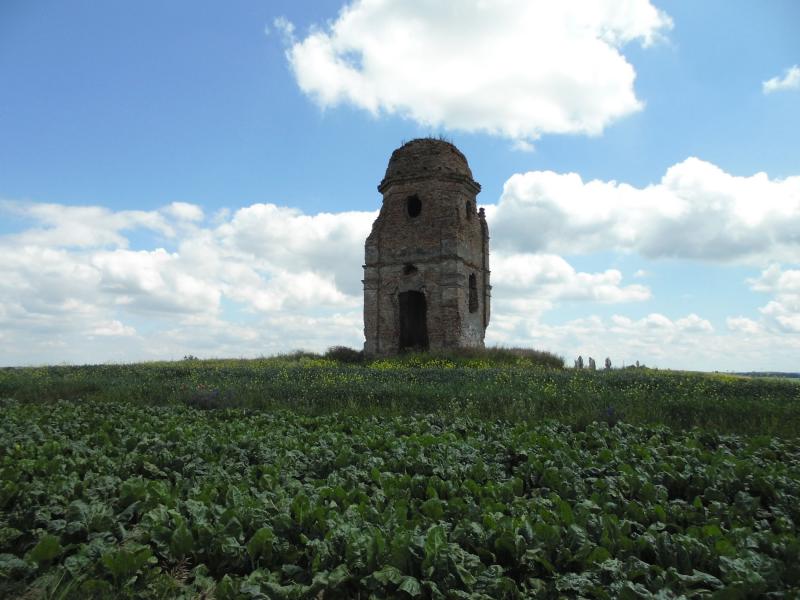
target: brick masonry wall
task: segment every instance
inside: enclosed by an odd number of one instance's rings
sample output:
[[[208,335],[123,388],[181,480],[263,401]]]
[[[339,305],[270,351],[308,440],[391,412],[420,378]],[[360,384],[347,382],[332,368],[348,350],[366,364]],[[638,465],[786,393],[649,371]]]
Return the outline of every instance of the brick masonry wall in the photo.
[[[474,180],[465,158],[453,145],[439,140],[423,139],[410,142],[394,151],[379,190],[383,195],[383,205],[365,245],[364,310],[365,352],[372,357],[396,354],[400,349],[400,317],[399,294],[408,291],[423,292],[427,305],[427,330],[430,350],[482,346],[489,318],[490,294],[488,251],[488,230],[483,212],[476,209],[476,197],[481,188]],[[475,275],[478,300],[475,312],[469,310],[469,275]],[[409,215],[408,202],[413,195],[419,199],[420,211],[418,216]]]

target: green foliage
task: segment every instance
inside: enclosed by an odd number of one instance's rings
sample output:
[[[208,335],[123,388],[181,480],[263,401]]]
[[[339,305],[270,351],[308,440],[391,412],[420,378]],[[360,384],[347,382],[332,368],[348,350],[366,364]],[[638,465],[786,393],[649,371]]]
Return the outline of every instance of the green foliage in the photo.
[[[595,597],[602,598],[675,597],[794,597],[800,593],[800,448],[795,437],[742,436],[697,429],[683,431],[659,425],[593,420],[580,427],[550,419],[539,422],[486,419],[454,411],[382,416],[355,413],[315,414],[295,410],[238,408],[198,410],[181,403],[162,404],[96,399],[44,402],[4,401],[0,406],[0,482],[9,490],[0,519],[0,597],[115,598],[349,598],[452,598]],[[319,376],[320,367],[295,367],[298,378],[309,368]],[[402,371],[408,378],[427,367],[411,367]]]
[[[457,355],[415,354],[363,364],[346,364],[318,355],[300,353],[259,360],[190,360],[167,363],[0,369],[0,397],[33,403],[72,400],[126,401],[146,405],[170,405],[178,403],[209,410],[244,408],[270,410],[290,409],[303,414],[401,415],[438,413],[536,423],[551,417],[581,430],[598,419],[608,423],[663,424],[680,429],[699,427],[710,431],[757,435],[794,436],[800,429],[800,382],[794,380],[637,369],[591,371],[542,367],[516,351],[501,348]],[[0,511],[16,495],[17,481],[0,482]]]
[[[219,598],[396,597],[426,598],[605,597],[638,598],[662,592],[689,597],[790,597],[800,592],[800,540],[798,536],[800,484],[800,386],[796,381],[636,369],[593,372],[562,369],[562,358],[549,363],[532,351],[503,348],[443,354],[415,354],[363,364],[354,349],[332,349],[324,356],[302,352],[252,361],[186,359],[175,363],[0,369],[0,597],[123,598],[215,597]]]
[[[61,548],[58,537],[52,535],[46,534],[40,540],[28,555],[28,559],[40,565],[51,561],[59,555]]]
[[[275,538],[273,530],[269,527],[260,527],[253,535],[247,545],[247,550],[251,559],[255,564],[262,558],[267,564],[271,560],[273,552],[273,542]]]
[[[337,362],[347,364],[359,364],[364,362],[364,355],[363,351],[356,350],[345,346],[333,346],[328,349],[324,355],[324,358],[336,361]]]
[[[491,360],[498,362],[503,361],[509,363],[525,364],[527,361],[532,365],[540,366],[550,368],[560,369],[565,367],[565,361],[563,357],[550,352],[526,348],[510,347],[512,348],[498,347],[494,347],[485,349],[487,357]]]
[[[513,366],[535,368],[563,369],[565,365],[564,358],[549,352],[537,350],[531,348],[495,346],[484,348],[463,348],[444,351],[434,351],[418,353],[406,353],[399,356],[381,360],[381,364],[389,364],[397,366],[415,366],[441,363],[442,361],[457,366],[472,368],[492,368]]]
[[[103,554],[100,558],[101,563],[109,572],[117,584],[133,576],[138,572],[154,558],[152,553],[149,547],[136,544],[131,544],[125,547],[111,549]]]

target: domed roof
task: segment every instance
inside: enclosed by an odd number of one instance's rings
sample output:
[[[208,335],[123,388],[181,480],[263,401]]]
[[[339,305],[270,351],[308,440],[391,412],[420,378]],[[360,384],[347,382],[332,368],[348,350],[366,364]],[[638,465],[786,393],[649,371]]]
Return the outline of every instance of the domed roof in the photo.
[[[472,181],[472,174],[465,157],[454,145],[446,141],[430,138],[423,138],[410,141],[394,151],[391,157],[383,180],[379,186],[380,191],[392,181],[400,179],[421,178],[431,177],[436,178],[466,178]]]

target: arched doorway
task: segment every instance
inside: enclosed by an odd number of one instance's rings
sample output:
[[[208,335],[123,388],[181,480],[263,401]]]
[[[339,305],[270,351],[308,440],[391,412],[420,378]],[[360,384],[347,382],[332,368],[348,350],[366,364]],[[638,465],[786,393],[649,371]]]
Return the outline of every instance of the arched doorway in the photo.
[[[416,291],[399,292],[400,332],[399,350],[427,350],[429,346],[427,324],[427,307],[424,293]]]

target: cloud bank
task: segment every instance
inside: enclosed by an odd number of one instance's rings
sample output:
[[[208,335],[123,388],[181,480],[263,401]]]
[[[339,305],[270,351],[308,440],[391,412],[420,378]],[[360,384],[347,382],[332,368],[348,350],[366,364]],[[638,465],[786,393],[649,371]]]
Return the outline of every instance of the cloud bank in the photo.
[[[634,91],[635,70],[622,53],[624,45],[635,42],[647,47],[673,26],[670,18],[646,0],[545,1],[517,0],[494,2],[475,0],[447,3],[425,0],[356,0],[341,10],[336,20],[326,26],[312,29],[305,37],[296,40],[294,26],[283,18],[274,22],[290,42],[286,54],[299,87],[323,107],[348,104],[373,113],[397,114],[423,125],[453,130],[486,132],[511,138],[524,148],[543,133],[600,134],[611,122],[643,108]]]
[[[640,360],[662,366],[745,369],[777,364],[800,346],[800,270],[778,264],[796,265],[800,242],[800,177],[772,180],[764,174],[738,178],[696,158],[670,167],[659,183],[640,189],[620,182],[584,181],[577,175],[535,171],[511,176],[497,205],[486,205],[492,237],[493,315],[486,342],[544,347],[573,357],[579,353]],[[197,356],[256,356],[301,348],[320,350],[336,343],[359,347],[363,341],[361,284],[364,240],[377,213],[372,210],[309,215],[292,208],[264,202],[208,217],[199,206],[176,202],[156,211],[112,211],[103,207],[3,202],[0,211],[22,218],[27,228],[0,238],[0,364],[122,361]],[[741,287],[766,296],[760,311],[751,315],[731,314],[715,326],[706,314],[667,315],[652,311],[636,318],[620,314],[653,300],[654,292],[646,283],[657,262],[625,275],[618,268],[581,272],[569,262],[571,256],[621,250],[652,259],[670,257],[711,262],[759,265],[757,273]],[[552,324],[552,316],[564,305],[585,317]]]
[[[614,181],[585,181],[576,173],[561,174],[548,171],[537,171],[514,175],[505,183],[503,194],[492,216],[493,243],[496,248],[517,252],[549,252],[572,255],[611,250],[634,252],[648,258],[675,258],[722,263],[755,264],[778,260],[793,262],[800,254],[800,176],[777,180],[760,173],[746,177],[730,175],[715,165],[696,158],[689,158],[669,168],[658,183],[641,188]]]
[[[112,211],[99,207],[6,203],[3,208],[34,222],[28,229],[0,238],[4,261],[0,267],[0,330],[6,343],[0,357],[5,364],[36,361],[36,355],[57,363],[67,359],[64,354],[74,351],[79,360],[174,358],[187,354],[249,355],[289,350],[298,347],[321,349],[338,342],[360,347],[363,340],[361,319],[363,243],[377,213],[356,211],[307,215],[296,209],[269,204],[257,204],[239,209],[213,225],[205,223],[201,208],[185,203],[169,205],[158,211]],[[643,286],[623,286],[620,272],[579,273],[558,256],[499,255],[495,278],[499,289],[524,295],[540,287],[537,298],[548,306],[563,299],[621,302],[645,299],[649,293]],[[163,246],[133,250],[129,235],[141,230],[155,234]],[[115,350],[113,338],[124,338],[130,352]]]
[[[774,299],[759,310],[773,326],[785,333],[800,333],[800,270],[783,270],[779,265],[774,264],[762,272],[759,277],[749,280],[751,287],[754,291],[766,293],[773,295]]]

